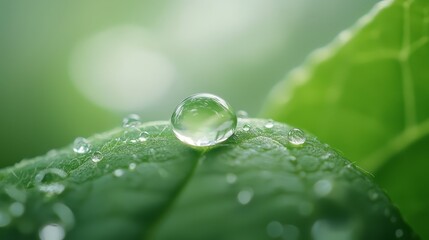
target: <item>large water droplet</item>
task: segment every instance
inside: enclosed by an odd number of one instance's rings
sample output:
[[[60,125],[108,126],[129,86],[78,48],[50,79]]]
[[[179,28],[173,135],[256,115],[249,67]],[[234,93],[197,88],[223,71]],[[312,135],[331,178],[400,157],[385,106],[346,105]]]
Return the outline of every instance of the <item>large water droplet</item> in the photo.
[[[48,224],[42,227],[39,232],[39,236],[41,240],[60,240],[64,239],[65,235],[65,231],[63,227],[62,226],[58,224],[52,223],[53,224]]]
[[[14,217],[18,217],[22,216],[25,210],[25,206],[22,203],[18,202],[14,202],[9,206],[9,210],[10,214]]]
[[[95,151],[97,152],[94,152],[91,158],[91,160],[95,163],[100,162],[103,158],[103,154],[99,151]]]
[[[88,140],[82,137],[79,137],[75,139],[73,147],[73,151],[77,153],[82,154],[87,153],[90,149],[91,146]]]
[[[295,128],[292,129],[288,131],[287,137],[289,142],[295,145],[300,145],[304,143],[305,143],[306,139],[304,132],[302,130]]]
[[[267,225],[266,229],[268,236],[269,236],[273,238],[277,238],[283,235],[283,233],[284,229],[282,224],[280,222],[276,221],[272,221]]]
[[[253,196],[253,190],[251,188],[247,188],[240,191],[237,196],[237,199],[240,204],[245,205],[249,203],[252,200]]]
[[[67,177],[67,173],[60,169],[56,168],[50,168],[40,171],[35,177],[35,184],[41,192],[44,192],[49,195],[59,194],[63,192],[65,188],[64,184],[59,183],[66,177]]]
[[[187,144],[200,147],[214,145],[224,141],[230,137],[234,132],[237,124],[237,118],[231,106],[226,101],[215,95],[203,93],[205,94],[196,94],[189,97],[182,101],[176,108],[171,118],[174,133],[178,139]]]
[[[140,120],[140,116],[136,114],[131,114],[129,115],[123,119],[122,124],[122,126],[125,128],[132,127],[136,127],[141,124]]]

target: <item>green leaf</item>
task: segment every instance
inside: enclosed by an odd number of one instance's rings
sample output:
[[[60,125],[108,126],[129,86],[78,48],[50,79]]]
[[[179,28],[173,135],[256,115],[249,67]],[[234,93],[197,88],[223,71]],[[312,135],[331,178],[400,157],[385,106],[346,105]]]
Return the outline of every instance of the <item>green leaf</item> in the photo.
[[[66,231],[67,239],[232,239],[270,239],[284,236],[293,239],[395,239],[399,236],[405,239],[419,239],[404,222],[397,209],[393,207],[388,198],[373,182],[371,178],[327,145],[308,135],[304,144],[295,146],[288,141],[289,126],[275,122],[272,128],[266,126],[267,120],[241,119],[236,132],[229,140],[211,149],[198,150],[183,144],[175,137],[168,122],[147,123],[139,126],[139,131],[146,131],[150,136],[144,141],[136,142],[126,138],[129,134],[120,129],[89,138],[92,153],[80,154],[74,153],[71,146],[51,152],[44,156],[22,162],[14,166],[0,171],[0,239],[36,239],[40,229],[47,224],[60,224]],[[92,154],[98,151],[102,153],[103,159],[96,163],[92,161]],[[39,173],[56,172],[58,176],[52,175],[41,178]],[[25,212],[21,216],[17,206],[25,207]],[[58,186],[65,186],[64,191],[60,192]],[[134,162],[137,167],[129,169]]]
[[[429,238],[429,231],[426,225],[429,221],[429,196],[426,185],[428,180],[426,172],[429,166],[427,146],[429,142],[429,0],[397,0],[380,2],[368,15],[363,17],[354,27],[339,34],[338,38],[329,46],[315,52],[303,66],[295,70],[283,81],[273,89],[263,115],[304,128],[341,150],[360,166],[374,173],[378,182],[385,187],[395,203],[399,205],[405,216],[424,238]]]

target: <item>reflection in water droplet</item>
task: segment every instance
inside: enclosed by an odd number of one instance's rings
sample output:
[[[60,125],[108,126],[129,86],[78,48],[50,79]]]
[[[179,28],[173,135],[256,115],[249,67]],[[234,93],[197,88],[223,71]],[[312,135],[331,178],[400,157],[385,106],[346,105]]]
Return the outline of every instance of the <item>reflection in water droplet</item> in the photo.
[[[42,227],[39,232],[39,236],[41,240],[60,240],[64,239],[65,235],[65,231],[63,227],[62,226],[58,224],[52,223],[53,224],[49,224]]]
[[[240,204],[245,205],[249,203],[252,199],[254,194],[252,189],[251,188],[247,188],[240,191],[237,196],[237,199]]]
[[[229,173],[226,175],[226,179],[227,183],[232,184],[236,182],[237,178],[237,176],[233,173]]]
[[[211,146],[227,140],[234,132],[237,124],[237,118],[231,106],[224,100],[212,94],[195,94],[182,101],[176,108],[171,118],[174,133],[178,139],[187,144],[198,147]]]
[[[0,210],[0,227],[5,227],[10,224],[11,220],[11,218],[7,212],[2,212],[4,211]]]
[[[266,230],[269,237],[276,238],[282,236],[283,234],[284,229],[282,224],[280,222],[276,221],[272,221],[267,225]]]
[[[129,170],[135,170],[136,166],[137,166],[136,163],[130,163],[129,166]]]
[[[91,160],[95,163],[100,162],[103,158],[103,154],[99,151],[95,151],[97,152],[94,152],[91,158]]]
[[[249,116],[247,112],[243,110],[238,110],[236,114],[238,118],[248,118]]]
[[[324,180],[320,180],[315,183],[313,188],[316,195],[320,197],[322,197],[326,196],[330,193],[332,189],[332,185],[331,181],[323,179]]]
[[[120,169],[115,169],[117,170],[114,170],[113,174],[115,175],[113,176],[120,177],[124,175],[124,170]]]
[[[133,127],[138,127],[136,126],[140,125],[140,116],[136,114],[131,114],[129,115],[123,119],[122,124],[122,125],[124,128]]]
[[[48,168],[50,169],[45,169],[39,172],[35,177],[35,184],[41,192],[45,192],[49,196],[57,194],[61,194],[64,191],[65,187],[60,181],[62,181],[66,176],[67,178],[67,173],[60,169],[56,168]]]
[[[22,203],[18,202],[14,202],[9,206],[9,210],[10,214],[14,217],[19,217],[23,215],[25,211],[25,207]]]
[[[79,137],[75,139],[73,146],[73,151],[77,153],[82,154],[87,153],[90,149],[91,146],[88,140],[82,137]]]
[[[250,129],[250,125],[246,124],[245,124],[242,129],[244,130],[242,131],[249,131]]]
[[[271,120],[270,120],[265,124],[265,128],[271,129],[274,125],[273,121]]]
[[[295,145],[300,145],[305,143],[306,139],[304,132],[302,130],[295,128],[292,129],[288,131],[287,137],[289,142]]]
[[[404,234],[403,230],[401,229],[397,229],[395,232],[396,239],[397,238],[401,238]]]

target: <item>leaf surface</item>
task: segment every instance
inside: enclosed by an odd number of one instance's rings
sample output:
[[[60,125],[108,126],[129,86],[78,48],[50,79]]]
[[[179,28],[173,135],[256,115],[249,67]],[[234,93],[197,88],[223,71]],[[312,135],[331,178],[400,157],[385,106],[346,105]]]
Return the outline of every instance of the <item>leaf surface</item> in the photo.
[[[325,144],[307,134],[305,144],[295,146],[288,141],[289,126],[275,122],[272,128],[266,126],[269,121],[254,119],[241,119],[236,133],[227,141],[211,149],[197,150],[183,144],[173,135],[169,122],[146,123],[138,127],[140,131],[149,133],[149,137],[144,141],[132,141],[122,128],[90,138],[91,153],[79,154],[73,152],[72,146],[52,151],[45,156],[25,161],[0,171],[0,239],[35,239],[46,232],[39,230],[48,224],[58,224],[66,230],[66,239],[256,239],[268,239],[286,237],[300,239],[394,239],[399,235],[405,239],[418,239],[408,227],[382,190],[373,183],[371,178]],[[92,162],[92,154],[98,151],[104,156],[98,163]],[[51,174],[41,178],[39,173],[62,173],[60,177]],[[26,210],[20,214],[16,205],[20,205]],[[58,185],[65,186],[63,191],[58,190]],[[242,129],[244,125],[250,126],[249,130]]]

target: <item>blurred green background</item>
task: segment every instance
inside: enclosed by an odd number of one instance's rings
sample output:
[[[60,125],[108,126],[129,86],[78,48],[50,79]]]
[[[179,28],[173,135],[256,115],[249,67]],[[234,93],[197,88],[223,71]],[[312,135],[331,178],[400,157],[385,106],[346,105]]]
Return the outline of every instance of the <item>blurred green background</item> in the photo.
[[[36,156],[69,143],[77,136],[86,136],[118,126],[122,117],[131,112],[139,113],[144,121],[169,118],[172,110],[179,101],[190,94],[198,92],[209,92],[217,94],[229,101],[236,109],[244,109],[252,115],[256,115],[271,87],[277,82],[293,67],[301,63],[311,51],[328,43],[337,33],[351,25],[375,4],[375,0],[174,0],[167,1],[153,0],[133,0],[101,2],[92,0],[58,1],[23,1],[1,0],[0,5],[0,58],[1,156],[0,166],[10,165],[22,159]]]

